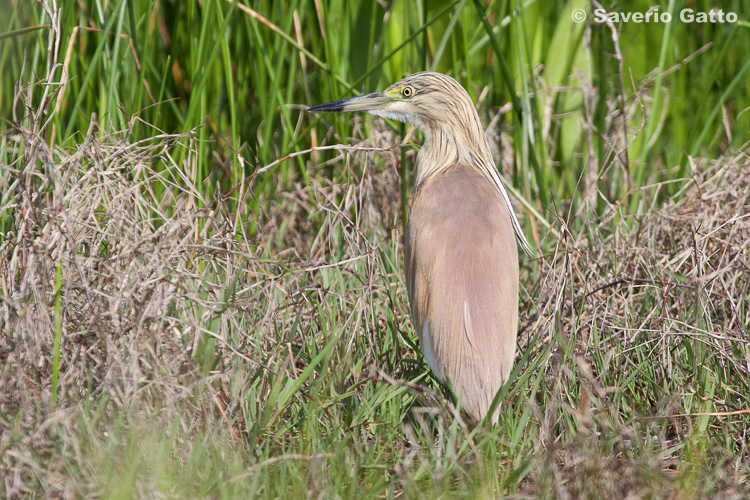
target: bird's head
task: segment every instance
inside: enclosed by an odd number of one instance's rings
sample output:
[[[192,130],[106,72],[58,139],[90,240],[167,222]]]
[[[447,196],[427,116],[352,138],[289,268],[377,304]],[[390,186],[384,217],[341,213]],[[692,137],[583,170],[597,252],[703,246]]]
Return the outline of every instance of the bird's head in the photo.
[[[447,124],[452,131],[477,127],[480,123],[472,102],[468,94],[461,85],[449,76],[432,72],[423,72],[410,75],[382,91],[335,101],[309,108],[309,112],[339,112],[362,111],[381,117],[393,119],[413,125],[428,135]]]

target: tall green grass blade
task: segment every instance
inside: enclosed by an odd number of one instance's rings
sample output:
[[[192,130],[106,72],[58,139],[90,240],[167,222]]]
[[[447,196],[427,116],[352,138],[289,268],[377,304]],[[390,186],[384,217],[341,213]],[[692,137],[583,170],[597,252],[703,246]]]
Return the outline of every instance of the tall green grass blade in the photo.
[[[517,117],[519,124],[523,125],[525,122],[524,114],[529,114],[531,110],[524,106],[524,101],[528,105],[526,100],[522,101],[516,93],[513,78],[508,67],[505,57],[482,5],[480,0],[474,0],[474,4],[478,15],[491,41],[494,52],[500,65],[501,71],[511,97],[512,105]],[[529,148],[529,156],[531,167],[537,175],[537,181],[541,180],[541,174],[536,156],[533,143],[524,146]],[[549,202],[547,193],[540,190],[539,195],[543,207],[548,206]],[[527,165],[523,165],[523,170],[528,170]],[[529,142],[531,137],[526,137]]]
[[[696,140],[693,144],[690,150],[690,155],[695,157],[704,146],[704,142],[708,133],[712,126],[716,126],[714,122],[722,107],[730,96],[739,83],[745,81],[745,74],[750,68],[750,60],[748,60],[739,70],[724,91],[722,91],[718,101],[713,107],[704,124]]]
[[[653,138],[658,122],[658,117],[662,112],[661,108],[662,100],[662,86],[667,50],[673,44],[672,35],[672,23],[666,23],[660,51],[658,65],[656,69],[657,75],[654,87],[654,94],[651,112],[644,119],[646,123],[646,134],[642,142],[640,160],[635,173],[635,188],[641,187],[646,179],[646,176],[649,170],[647,166],[648,147]],[[673,18],[675,14],[675,0],[669,0],[667,11]],[[637,203],[635,197],[632,203]],[[631,207],[635,210],[635,204]]]

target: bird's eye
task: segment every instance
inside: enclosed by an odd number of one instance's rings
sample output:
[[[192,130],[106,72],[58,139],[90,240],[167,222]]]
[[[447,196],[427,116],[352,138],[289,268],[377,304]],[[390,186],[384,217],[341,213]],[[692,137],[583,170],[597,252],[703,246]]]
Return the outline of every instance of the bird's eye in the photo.
[[[402,95],[407,98],[409,98],[413,96],[414,94],[414,90],[412,87],[408,86],[402,88]]]

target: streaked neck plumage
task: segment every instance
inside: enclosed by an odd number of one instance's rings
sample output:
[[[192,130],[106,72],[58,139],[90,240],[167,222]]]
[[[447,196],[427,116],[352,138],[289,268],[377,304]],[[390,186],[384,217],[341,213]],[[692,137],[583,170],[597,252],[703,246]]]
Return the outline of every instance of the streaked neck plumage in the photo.
[[[486,170],[495,168],[478,115],[474,111],[472,117],[465,114],[450,113],[454,119],[464,121],[459,126],[454,120],[438,121],[423,121],[421,128],[424,135],[424,144],[417,155],[415,189],[430,176],[439,173],[456,164],[461,163],[476,167],[491,180]]]

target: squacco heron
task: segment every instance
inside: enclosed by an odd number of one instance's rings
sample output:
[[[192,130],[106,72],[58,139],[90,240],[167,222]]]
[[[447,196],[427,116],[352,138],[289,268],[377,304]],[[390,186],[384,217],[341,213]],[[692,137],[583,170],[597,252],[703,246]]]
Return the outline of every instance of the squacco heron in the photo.
[[[421,72],[407,77],[383,91],[336,101],[309,108],[314,112],[339,112],[362,111],[412,124],[424,133],[424,143],[417,156],[414,189],[409,207],[405,248],[406,281],[413,323],[418,333],[423,357],[440,380],[449,382],[459,399],[460,405],[473,420],[480,421],[486,416],[497,391],[508,378],[514,361],[517,335],[519,273],[516,239],[525,250],[530,250],[504,186],[497,172],[479,117],[467,92],[452,77],[432,72]],[[490,417],[496,423],[498,411]]]

